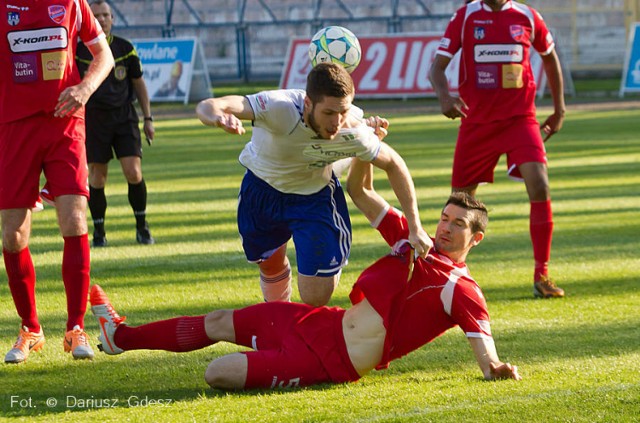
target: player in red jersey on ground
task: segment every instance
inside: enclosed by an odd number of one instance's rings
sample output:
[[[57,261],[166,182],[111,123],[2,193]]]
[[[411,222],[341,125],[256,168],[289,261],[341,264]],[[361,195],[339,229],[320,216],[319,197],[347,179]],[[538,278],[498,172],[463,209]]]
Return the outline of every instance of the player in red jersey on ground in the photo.
[[[90,264],[86,217],[87,173],[84,140],[84,104],[113,67],[113,58],[104,35],[85,0],[30,1],[26,0],[11,0],[5,4],[6,12],[0,20],[0,38],[4,41],[0,58],[0,212],[2,222],[3,254],[9,285],[17,311],[22,320],[19,336],[14,346],[5,356],[5,363],[17,363],[26,360],[30,352],[42,348],[45,339],[37,315],[35,300],[35,272],[28,244],[31,226],[31,209],[38,199],[40,173],[44,172],[52,195],[56,201],[59,227],[64,240],[62,275],[67,297],[67,330],[64,340],[64,349],[76,358],[93,358],[93,353],[83,329],[90,278],[89,274]],[[96,60],[82,80],[75,66],[74,58],[78,36],[88,45]]]
[[[565,111],[562,74],[553,39],[542,18],[533,8],[510,0],[476,0],[462,7],[454,15],[439,46],[430,74],[434,89],[438,96],[443,114],[451,119],[462,118],[455,151],[452,178],[453,191],[465,191],[475,196],[478,184],[493,182],[493,172],[501,155],[506,153],[509,177],[524,180],[530,201],[530,230],[535,261],[534,276],[534,296],[547,298],[564,296],[564,291],[550,280],[548,273],[553,225],[546,155],[544,142],[561,129]],[[535,115],[536,86],[530,62],[530,46],[540,53],[553,98],[554,111],[539,128]],[[460,50],[459,97],[452,96],[449,92],[445,70],[453,57]],[[540,129],[546,134],[543,142]]]
[[[470,275],[464,262],[469,250],[483,239],[488,216],[485,206],[466,193],[453,193],[444,208],[436,230],[435,249],[424,259],[416,256],[407,239],[409,234],[407,221],[398,210],[393,209],[373,190],[371,165],[354,158],[348,181],[349,192],[354,202],[393,248],[393,253],[380,259],[361,274],[350,295],[353,306],[347,310],[336,307],[314,307],[306,304],[283,302],[262,303],[238,310],[218,310],[204,316],[175,318],[135,327],[127,326],[117,313],[100,287],[94,284],[91,293],[92,311],[97,318],[101,329],[102,350],[110,355],[137,349],[154,349],[183,352],[199,349],[224,340],[256,350],[225,355],[211,362],[205,374],[206,383],[217,389],[283,388],[354,381],[373,369],[386,368],[390,362],[428,343],[452,327],[460,326],[470,343],[485,379],[510,378],[520,380],[516,367],[499,360],[491,333],[488,311],[482,292]]]

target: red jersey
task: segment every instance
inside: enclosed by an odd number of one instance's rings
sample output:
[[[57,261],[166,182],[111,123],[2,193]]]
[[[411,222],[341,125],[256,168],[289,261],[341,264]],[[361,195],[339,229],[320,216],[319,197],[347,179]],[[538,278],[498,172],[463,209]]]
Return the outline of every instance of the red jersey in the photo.
[[[394,253],[382,258],[364,271],[356,282],[350,296],[351,302],[355,304],[366,298],[382,318],[387,331],[382,359],[377,368],[385,368],[391,360],[401,357],[431,341],[452,327],[460,326],[468,337],[491,337],[489,317],[484,297],[479,287],[470,275],[465,264],[456,264],[445,256],[436,252],[429,255],[428,260],[416,259],[410,276],[410,259],[413,251],[406,247],[408,243],[407,238],[409,233],[406,220],[397,210],[389,210],[380,223],[377,228],[388,243],[394,247]]]
[[[0,43],[2,43],[0,60],[0,124],[18,120],[42,112],[53,112],[61,91],[70,86],[77,85],[81,80],[75,64],[75,55],[78,36],[89,46],[97,42],[105,36],[85,0],[9,0],[4,3],[4,12],[0,18]]]
[[[465,121],[472,123],[483,123],[507,119],[516,116],[535,116],[535,105],[536,85],[530,62],[530,46],[534,48],[542,55],[548,55],[554,48],[554,41],[540,14],[531,7],[508,0],[500,11],[494,12],[484,2],[477,0],[460,8],[453,16],[446,30],[436,54],[440,54],[451,58],[458,50],[462,49],[459,73],[459,95],[469,107]]]

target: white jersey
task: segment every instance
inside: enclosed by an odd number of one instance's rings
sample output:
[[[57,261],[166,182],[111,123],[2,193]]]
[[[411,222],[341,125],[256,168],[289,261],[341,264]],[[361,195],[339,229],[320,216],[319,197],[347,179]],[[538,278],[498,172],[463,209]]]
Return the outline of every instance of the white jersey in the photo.
[[[328,184],[332,176],[332,163],[343,158],[356,157],[365,161],[373,161],[378,154],[381,143],[371,128],[363,124],[355,128],[342,129],[333,140],[320,139],[314,131],[305,125],[303,118],[305,91],[297,89],[287,89],[261,92],[247,97],[255,115],[252,137],[239,156],[240,163],[260,178],[276,189],[284,193],[308,195],[318,192]],[[349,113],[361,119],[362,110],[353,105]]]

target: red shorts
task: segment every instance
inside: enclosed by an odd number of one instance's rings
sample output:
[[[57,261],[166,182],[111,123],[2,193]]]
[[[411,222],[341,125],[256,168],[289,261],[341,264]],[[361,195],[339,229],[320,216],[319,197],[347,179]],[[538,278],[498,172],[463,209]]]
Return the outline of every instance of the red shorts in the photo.
[[[461,188],[477,184],[494,182],[494,170],[501,155],[507,154],[507,175],[515,179],[522,180],[517,166],[524,163],[531,162],[547,163],[545,147],[541,136],[538,122],[533,117],[525,117],[485,124],[462,124],[459,131],[454,157],[452,176],[452,187]]]
[[[236,339],[237,344],[252,348],[256,351],[245,352],[248,362],[247,380],[244,389],[265,388],[289,388],[307,386],[322,383],[341,383],[358,380],[360,377],[349,359],[342,331],[342,319],[345,309],[324,307],[316,308],[305,304],[281,302],[272,302],[259,304],[235,311],[233,317]]]
[[[31,208],[38,198],[40,175],[44,170],[50,192],[54,198],[61,195],[88,195],[87,181],[88,175],[85,152],[85,133],[84,118],[80,117],[55,118],[50,114],[41,113],[24,119],[0,125],[0,209]]]

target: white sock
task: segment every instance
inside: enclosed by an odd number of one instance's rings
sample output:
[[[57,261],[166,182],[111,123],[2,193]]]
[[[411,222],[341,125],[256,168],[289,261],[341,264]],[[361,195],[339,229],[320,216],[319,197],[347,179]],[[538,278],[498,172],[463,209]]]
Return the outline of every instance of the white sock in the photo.
[[[288,264],[285,269],[276,275],[266,275],[260,271],[260,285],[263,293],[263,297],[266,302],[279,301],[284,301],[289,302],[291,297],[292,290],[291,283],[291,268]]]

